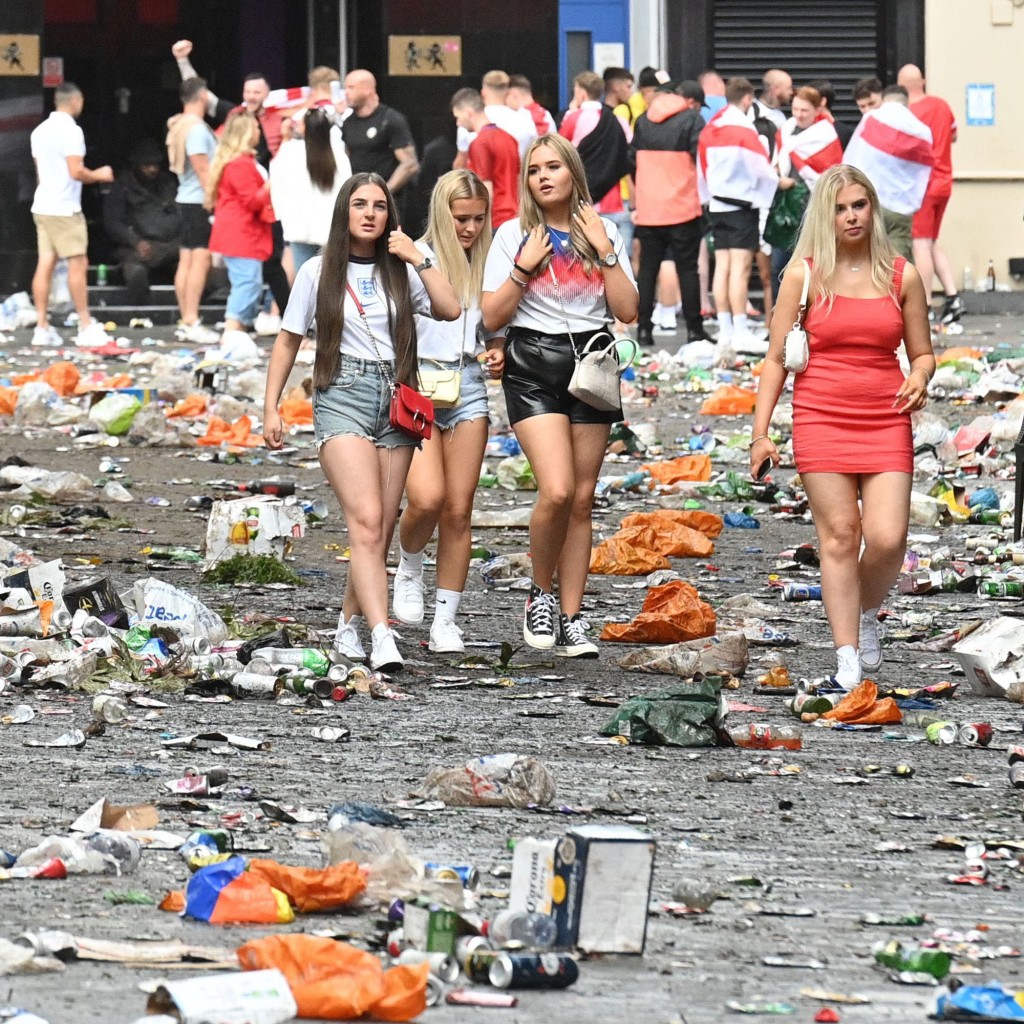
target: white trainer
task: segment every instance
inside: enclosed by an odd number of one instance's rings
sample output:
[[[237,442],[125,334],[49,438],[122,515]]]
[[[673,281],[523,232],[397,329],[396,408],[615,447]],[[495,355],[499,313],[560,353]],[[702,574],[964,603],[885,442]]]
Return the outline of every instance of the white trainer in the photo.
[[[367,657],[366,652],[359,635],[359,627],[363,620],[361,616],[353,616],[346,624],[343,611],[339,618],[338,626],[333,643],[333,649],[353,661],[365,661]]]
[[[883,656],[880,644],[877,617],[862,614],[860,619],[859,642],[859,654],[860,666],[863,672],[873,673],[879,670],[883,662]]]
[[[422,570],[417,574],[409,573],[399,567],[394,580],[393,605],[395,617],[405,624],[413,625],[421,623],[424,617],[424,583]]]
[[[270,313],[261,311],[256,316],[253,327],[256,334],[261,337],[276,337],[281,328],[281,317]]]
[[[96,348],[105,346],[110,339],[102,324],[93,319],[85,328],[81,329],[74,339],[75,346],[86,348]]]
[[[844,647],[837,650],[837,670],[834,677],[837,686],[849,691],[857,687],[862,682],[861,668],[857,650],[851,647]]]
[[[430,630],[429,643],[429,650],[434,653],[451,654],[460,654],[465,652],[465,645],[462,638],[463,631],[451,621],[441,620],[433,623]]]
[[[388,673],[398,672],[404,668],[404,661],[398,649],[396,642],[396,633],[385,624],[380,624],[373,629],[371,636],[372,646],[369,664],[372,670]]]
[[[759,337],[752,331],[734,331],[730,340],[733,349],[738,353],[752,355],[762,355],[767,353],[769,346],[767,339]]]
[[[32,346],[39,347],[63,347],[65,343],[64,339],[52,325],[42,327],[38,326],[34,329],[31,342]]]

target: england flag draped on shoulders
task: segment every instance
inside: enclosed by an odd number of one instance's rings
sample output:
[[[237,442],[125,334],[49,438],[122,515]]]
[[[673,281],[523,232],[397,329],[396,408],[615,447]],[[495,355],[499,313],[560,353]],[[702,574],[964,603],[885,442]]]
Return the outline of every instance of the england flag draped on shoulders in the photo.
[[[844,161],[843,149],[835,129],[832,118],[823,112],[810,126],[798,133],[794,133],[795,121],[791,116],[779,131],[777,137],[778,162],[781,175],[787,177],[798,175],[809,188],[813,188],[819,176],[827,169]]]
[[[711,212],[726,212],[740,208],[770,208],[779,181],[770,165],[765,146],[753,125],[742,111],[732,105],[727,105],[714,115],[700,134],[698,146],[698,186],[701,202],[708,205]]]
[[[887,102],[866,114],[855,131],[846,149],[845,162],[863,171],[876,188],[882,207],[896,213],[912,215],[921,207],[933,166],[932,131],[906,107],[898,102]]]

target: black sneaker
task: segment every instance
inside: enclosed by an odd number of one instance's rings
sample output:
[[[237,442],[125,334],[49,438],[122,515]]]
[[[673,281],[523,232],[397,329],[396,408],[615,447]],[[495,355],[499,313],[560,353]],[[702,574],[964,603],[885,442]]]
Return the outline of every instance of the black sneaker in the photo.
[[[637,344],[642,347],[653,347],[654,343],[653,331],[651,327],[639,327],[637,335]]]
[[[571,618],[562,612],[559,617],[559,628],[555,648],[556,655],[564,657],[595,658],[599,656],[598,647],[589,639],[579,612]]]
[[[947,326],[960,321],[964,310],[962,298],[957,294],[955,295],[946,297],[942,309],[939,320],[940,323]]]
[[[688,329],[687,334],[687,343],[702,341],[707,341],[713,343],[717,340],[713,338],[701,327],[697,329]]]
[[[523,629],[524,640],[529,646],[540,649],[549,649],[554,647],[556,639],[555,621],[557,613],[557,605],[553,595],[545,592],[534,585],[526,602]]]

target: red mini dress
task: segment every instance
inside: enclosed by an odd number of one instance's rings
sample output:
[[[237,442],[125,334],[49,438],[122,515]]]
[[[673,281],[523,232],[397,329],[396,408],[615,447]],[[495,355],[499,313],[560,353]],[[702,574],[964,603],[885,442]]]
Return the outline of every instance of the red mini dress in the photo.
[[[806,370],[795,375],[793,405],[793,448],[797,470],[801,473],[865,474],[913,471],[912,425],[909,413],[898,413],[894,404],[896,394],[905,379],[896,354],[903,337],[904,327],[901,307],[892,297],[860,298],[836,296],[830,310],[822,297],[815,300],[807,312],[804,324],[808,337],[809,359]],[[898,297],[906,260],[897,258],[892,282]]]

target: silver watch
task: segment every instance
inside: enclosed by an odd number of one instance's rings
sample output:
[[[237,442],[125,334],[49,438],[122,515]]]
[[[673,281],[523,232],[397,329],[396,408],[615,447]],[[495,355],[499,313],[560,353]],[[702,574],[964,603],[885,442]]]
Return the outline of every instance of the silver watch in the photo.
[[[423,261],[414,267],[414,270],[419,274],[432,267],[434,264],[430,257],[424,257]]]
[[[611,250],[606,256],[600,258],[600,262],[605,266],[610,268],[615,267],[618,263],[618,257],[615,251]]]

